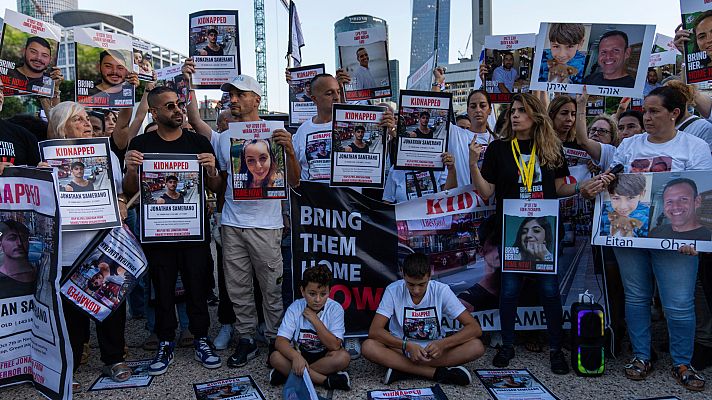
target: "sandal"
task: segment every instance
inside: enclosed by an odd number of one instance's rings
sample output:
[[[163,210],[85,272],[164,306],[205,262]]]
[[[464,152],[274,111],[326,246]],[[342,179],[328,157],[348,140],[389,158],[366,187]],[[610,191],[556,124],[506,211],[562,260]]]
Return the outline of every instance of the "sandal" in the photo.
[[[73,393],[77,393],[81,391],[81,385],[80,383],[76,381],[72,381],[72,391]]]
[[[624,370],[626,378],[633,380],[643,380],[649,375],[652,370],[652,363],[648,360],[643,360],[635,356],[628,364],[624,366]]]
[[[132,375],[132,370],[125,362],[121,362],[111,365],[105,365],[102,370],[103,374],[107,376],[111,379],[116,382],[123,382],[129,379]]]
[[[681,365],[672,367],[672,375],[680,385],[689,390],[694,391],[700,391],[704,390],[705,381],[704,377],[699,374],[694,368],[688,365]]]

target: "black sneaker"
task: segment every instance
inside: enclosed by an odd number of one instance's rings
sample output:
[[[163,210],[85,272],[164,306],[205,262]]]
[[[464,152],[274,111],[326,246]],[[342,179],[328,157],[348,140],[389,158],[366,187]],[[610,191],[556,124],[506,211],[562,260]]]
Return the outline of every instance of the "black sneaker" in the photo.
[[[351,389],[350,382],[350,378],[347,372],[343,371],[341,371],[328,375],[324,383],[324,387],[331,390],[338,389],[347,391]]]
[[[241,367],[247,364],[249,361],[257,356],[259,352],[258,348],[253,339],[241,338],[239,341],[235,351],[229,358],[227,362],[228,367],[233,368]]]
[[[514,348],[511,346],[505,346],[503,345],[497,352],[491,363],[496,367],[500,368],[504,368],[508,367],[510,360],[514,358],[515,354]]]
[[[219,299],[216,295],[214,291],[210,291],[208,295],[208,300],[207,302],[209,306],[213,307],[218,305],[219,303]]]
[[[569,366],[563,353],[561,350],[550,352],[550,363],[552,372],[556,374],[561,375],[568,374],[570,370]]]
[[[435,371],[434,378],[438,383],[449,384],[453,384],[463,386],[469,385],[472,380],[471,376],[467,369],[461,366],[456,366],[454,367],[437,367]]]
[[[404,379],[407,376],[401,372],[391,368],[388,368],[384,377],[383,382],[384,384],[389,385],[397,381]]]
[[[283,385],[287,380],[288,378],[289,377],[285,376],[274,368],[272,368],[269,373],[269,383],[273,386]]]

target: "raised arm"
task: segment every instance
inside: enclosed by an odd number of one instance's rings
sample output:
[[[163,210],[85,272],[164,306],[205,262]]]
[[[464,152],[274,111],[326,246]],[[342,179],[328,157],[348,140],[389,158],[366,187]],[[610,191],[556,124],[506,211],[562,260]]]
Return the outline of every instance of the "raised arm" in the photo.
[[[132,109],[128,108],[124,108],[120,110],[117,119],[116,126],[112,135],[113,140],[117,147],[122,150],[128,147],[128,143],[137,135],[142,125],[148,111],[148,105],[147,100],[148,94],[155,86],[155,71],[154,74],[154,81],[148,82],[144,85],[145,89],[134,116],[133,120],[131,120],[132,114]]]
[[[195,90],[189,86],[189,100],[186,108],[188,121],[197,133],[205,137],[206,137],[210,142],[213,130],[208,124],[204,122],[200,116],[197,100],[195,96]],[[192,81],[192,75],[195,71],[195,63],[192,58],[187,58],[181,70],[185,81],[190,85]]]
[[[577,101],[576,116],[575,123],[576,141],[596,162],[600,161],[601,151],[601,145],[600,143],[589,138],[587,133],[586,118],[586,107],[588,96],[584,87],[584,90],[582,94],[577,95]]]

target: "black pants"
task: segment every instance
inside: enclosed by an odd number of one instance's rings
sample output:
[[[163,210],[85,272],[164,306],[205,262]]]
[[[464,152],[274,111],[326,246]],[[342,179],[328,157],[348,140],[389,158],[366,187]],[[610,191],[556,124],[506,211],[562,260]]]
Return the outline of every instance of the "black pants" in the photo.
[[[222,246],[216,243],[217,263],[218,297],[219,300],[217,313],[219,323],[225,325],[230,325],[236,323],[236,317],[234,313],[233,306],[228,294],[225,284],[224,266],[223,259]]]
[[[625,301],[624,290],[620,273],[620,268],[613,252],[612,247],[598,246],[592,246],[596,271],[599,271],[601,265],[605,270],[606,289],[608,297],[608,309],[611,327],[618,346],[626,333],[625,317]],[[616,353],[620,350],[616,348]]]
[[[178,325],[175,312],[175,290],[177,275],[180,271],[185,290],[185,297],[186,309],[189,320],[189,330],[196,338],[207,337],[210,322],[207,301],[207,296],[209,285],[209,276],[212,272],[212,266],[208,265],[208,256],[209,248],[206,244],[197,246],[174,246],[163,248],[152,248],[144,249],[149,265],[149,271],[155,294],[155,311],[156,315],[155,332],[160,341],[175,341],[175,331]]]
[[[102,362],[106,365],[110,365],[124,361],[126,306],[125,301],[122,305],[106,318],[103,322],[95,324]],[[62,296],[64,315],[67,327],[68,335],[73,354],[74,368],[74,372],[79,368],[82,355],[84,343],[88,342],[90,338],[90,326],[91,318],[85,313]]]
[[[712,253],[700,253],[699,260],[698,276],[702,284],[705,294],[706,300],[708,304],[709,309],[712,310]]]

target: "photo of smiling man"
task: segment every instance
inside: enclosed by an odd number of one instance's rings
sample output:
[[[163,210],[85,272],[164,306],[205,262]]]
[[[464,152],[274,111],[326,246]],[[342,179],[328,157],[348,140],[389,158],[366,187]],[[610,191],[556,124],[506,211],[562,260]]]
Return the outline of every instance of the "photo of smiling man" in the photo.
[[[667,222],[660,224],[651,230],[649,237],[654,238],[670,238],[690,240],[702,240],[707,241],[712,240],[712,231],[701,224],[700,219],[697,213],[702,205],[702,200],[695,182],[688,178],[676,178],[668,181],[663,190],[662,197],[663,214]]]
[[[627,64],[629,59],[631,58],[632,50],[629,46],[629,40],[628,36],[625,32],[618,30],[612,30],[604,33],[599,40],[598,45],[597,70],[584,78],[584,83],[592,85],[605,86],[627,87],[631,88],[635,86],[635,78],[628,73]]]

